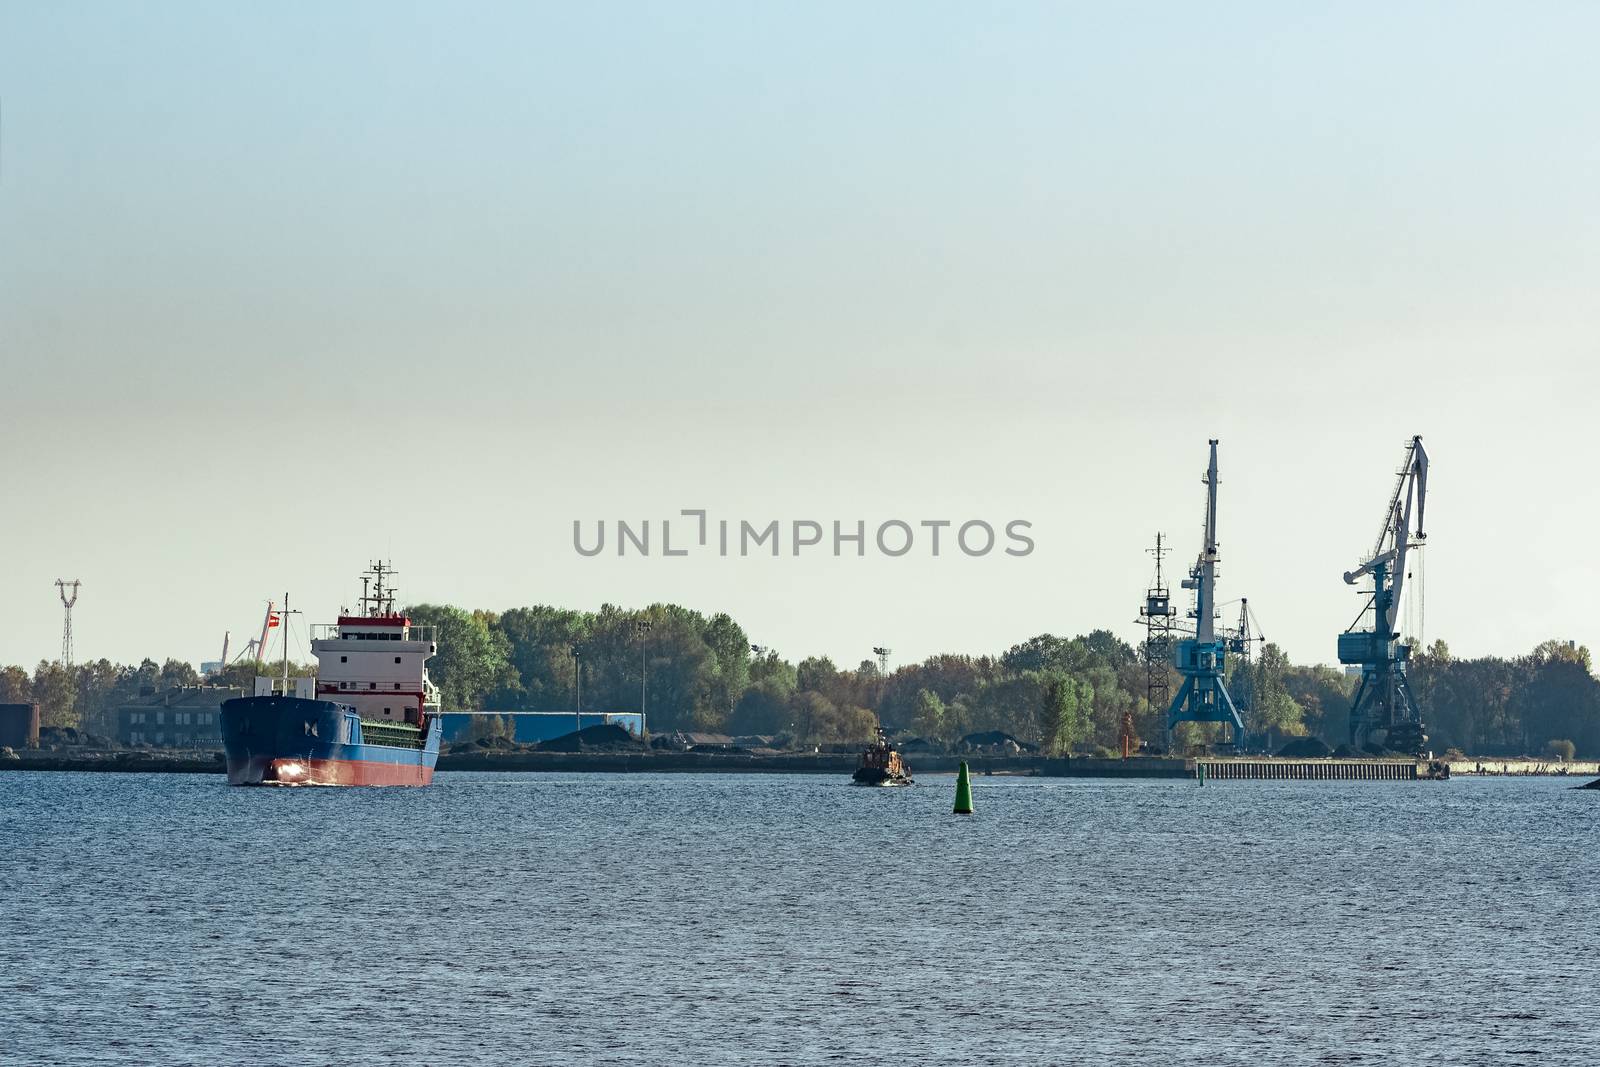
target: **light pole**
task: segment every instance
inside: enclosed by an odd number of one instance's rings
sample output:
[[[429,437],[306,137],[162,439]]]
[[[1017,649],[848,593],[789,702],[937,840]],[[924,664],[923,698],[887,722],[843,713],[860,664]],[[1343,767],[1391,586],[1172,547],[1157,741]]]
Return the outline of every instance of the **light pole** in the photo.
[[[646,645],[645,640],[652,626],[650,622],[638,619],[635,623],[635,632],[640,645],[641,670],[640,739],[644,738],[647,732],[646,727],[646,683],[647,679],[646,658]]]
[[[575,720],[577,732],[582,730],[581,719],[581,653],[579,647],[575,644],[569,647],[574,664],[575,680]]]
[[[880,682],[878,696],[878,706],[877,710],[881,727],[881,714],[887,678],[887,661],[893,650],[885,646],[875,646],[872,651],[878,657]]]

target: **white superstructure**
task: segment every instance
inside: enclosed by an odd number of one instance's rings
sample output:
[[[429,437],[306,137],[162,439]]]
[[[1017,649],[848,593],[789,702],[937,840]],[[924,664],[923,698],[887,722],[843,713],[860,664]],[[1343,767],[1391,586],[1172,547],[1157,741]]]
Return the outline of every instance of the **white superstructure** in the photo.
[[[418,626],[393,609],[394,591],[385,584],[393,569],[379,562],[363,578],[362,613],[341,615],[337,624],[313,626],[311,648],[318,661],[317,698],[353,705],[362,720],[403,722],[420,725],[439,710],[438,690],[428,678],[426,661],[438,651],[432,626]]]

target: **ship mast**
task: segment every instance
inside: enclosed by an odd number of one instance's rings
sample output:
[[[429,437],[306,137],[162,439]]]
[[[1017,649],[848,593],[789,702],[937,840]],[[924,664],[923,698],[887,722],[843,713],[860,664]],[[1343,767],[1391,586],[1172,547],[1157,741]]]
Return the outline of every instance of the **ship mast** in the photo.
[[[380,560],[369,565],[369,574],[362,577],[363,591],[361,599],[363,613],[368,617],[377,617],[393,614],[393,603],[397,592],[392,587],[385,584],[385,576],[392,578],[396,572],[391,566]]]
[[[282,642],[282,674],[283,694],[287,697],[289,690],[288,651],[288,637],[289,596],[286,590],[284,598],[284,630]]]
[[[283,631],[282,636],[282,677],[283,695],[288,696],[290,691],[289,686],[289,631],[290,615],[300,612],[291,612],[289,605],[289,596],[287,591],[284,596],[281,627]]]

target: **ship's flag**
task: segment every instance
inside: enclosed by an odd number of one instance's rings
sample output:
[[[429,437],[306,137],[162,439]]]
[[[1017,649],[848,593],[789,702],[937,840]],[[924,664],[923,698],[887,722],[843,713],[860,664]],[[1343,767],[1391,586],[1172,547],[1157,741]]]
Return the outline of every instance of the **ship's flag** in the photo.
[[[278,613],[274,612],[269,614],[268,629],[275,628],[280,625],[280,617]]]

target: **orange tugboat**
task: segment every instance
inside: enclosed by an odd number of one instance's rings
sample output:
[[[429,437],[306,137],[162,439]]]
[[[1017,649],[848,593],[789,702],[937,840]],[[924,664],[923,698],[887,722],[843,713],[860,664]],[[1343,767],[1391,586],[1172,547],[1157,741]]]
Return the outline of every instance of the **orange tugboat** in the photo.
[[[880,726],[876,732],[876,739],[868,745],[862,754],[857,768],[853,775],[853,784],[871,786],[908,786],[913,784],[910,768],[900,757],[888,740],[885,732]]]

